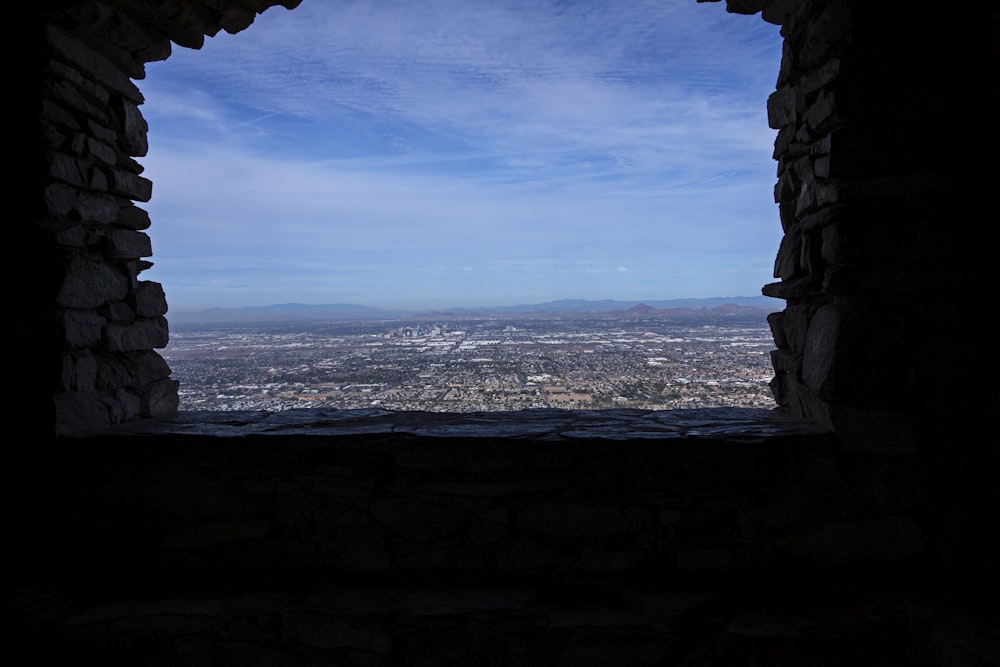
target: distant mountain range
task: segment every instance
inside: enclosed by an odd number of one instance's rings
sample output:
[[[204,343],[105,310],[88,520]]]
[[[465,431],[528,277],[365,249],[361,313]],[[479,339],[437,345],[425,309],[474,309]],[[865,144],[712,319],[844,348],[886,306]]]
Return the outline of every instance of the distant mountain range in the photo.
[[[647,319],[683,319],[745,316],[749,317],[762,316],[783,308],[783,302],[765,296],[745,296],[636,301],[568,299],[532,304],[475,309],[461,308],[433,311],[395,311],[354,304],[303,304],[291,303],[254,307],[228,308],[214,308],[193,312],[171,312],[167,317],[173,323],[242,323],[305,320],[375,320],[409,318],[414,319],[481,319],[526,316],[545,318],[579,317],[585,315],[606,318]]]

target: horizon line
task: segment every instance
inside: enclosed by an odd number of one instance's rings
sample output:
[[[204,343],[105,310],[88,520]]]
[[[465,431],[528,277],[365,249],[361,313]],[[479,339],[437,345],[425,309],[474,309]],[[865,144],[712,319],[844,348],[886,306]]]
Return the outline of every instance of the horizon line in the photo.
[[[738,300],[768,300],[783,301],[775,297],[759,294],[757,295],[735,295],[700,297],[682,297],[637,299],[615,298],[599,298],[595,299],[567,297],[536,302],[523,302],[500,305],[446,306],[418,306],[408,307],[372,306],[364,303],[348,302],[330,302],[316,303],[294,302],[280,302],[261,305],[219,306],[208,306],[196,309],[170,310],[174,314],[196,314],[216,310],[240,310],[263,309],[282,307],[303,307],[310,308],[333,307],[346,307],[385,311],[394,313],[407,312],[494,309],[500,308],[504,309],[526,307],[536,307],[567,302],[584,303],[626,303],[639,304],[653,302],[684,302],[715,301],[731,299]]]

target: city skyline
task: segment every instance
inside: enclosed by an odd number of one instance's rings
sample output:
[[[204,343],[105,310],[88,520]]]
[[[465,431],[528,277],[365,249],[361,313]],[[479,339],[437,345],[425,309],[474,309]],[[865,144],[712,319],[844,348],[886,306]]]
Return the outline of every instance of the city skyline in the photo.
[[[687,1],[617,9],[597,3],[511,2],[476,8],[449,0],[421,3],[323,3],[307,0],[293,12],[272,7],[242,34],[212,37],[199,52],[178,48],[168,61],[148,64],[143,112],[149,122],[150,154],[141,160],[154,187],[150,208],[155,267],[142,276],[163,283],[172,311],[294,303],[360,303],[381,308],[443,308],[496,306],[571,298],[628,300],[755,295],[768,282],[782,232],[774,199],[773,131],[767,128],[765,103],[777,77],[781,46],[777,28],[755,17],[727,14],[724,5]]]

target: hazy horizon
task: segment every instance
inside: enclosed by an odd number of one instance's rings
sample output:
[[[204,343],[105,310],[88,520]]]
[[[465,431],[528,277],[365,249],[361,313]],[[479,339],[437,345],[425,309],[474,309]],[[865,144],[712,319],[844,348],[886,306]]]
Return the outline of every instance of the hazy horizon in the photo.
[[[178,48],[164,63],[150,63],[142,88],[151,149],[141,161],[154,185],[150,211],[155,266],[141,277],[163,283],[172,311],[298,303],[353,303],[388,309],[493,307],[572,298],[638,300],[757,294],[771,275],[782,232],[774,197],[773,131],[766,124],[766,100],[777,78],[781,47],[778,29],[757,17],[728,14],[723,5],[694,2],[578,3],[508,1],[477,8],[454,0],[369,3],[304,1],[298,9],[270,8],[246,32],[209,38],[201,51]]]
[[[402,307],[386,307],[364,303],[311,303],[296,301],[246,306],[211,306],[190,310],[170,309],[168,315],[198,315],[209,311],[226,310],[238,311],[243,310],[270,309],[299,307],[304,308],[353,308],[370,309],[391,314],[405,314],[459,311],[496,311],[537,308],[542,306],[591,305],[603,310],[597,306],[614,304],[614,308],[626,308],[636,304],[646,304],[657,308],[672,307],[710,307],[727,304],[746,305],[768,304],[773,301],[776,308],[784,304],[782,300],[760,295],[732,295],[725,296],[658,299],[611,299],[564,298],[538,302],[531,302],[460,305],[443,307],[424,307],[417,305]]]

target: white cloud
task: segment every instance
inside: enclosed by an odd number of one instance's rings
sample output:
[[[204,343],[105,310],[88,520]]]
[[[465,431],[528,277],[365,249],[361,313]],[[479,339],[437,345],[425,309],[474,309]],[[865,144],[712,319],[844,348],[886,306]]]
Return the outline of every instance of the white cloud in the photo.
[[[155,184],[151,208],[157,266],[150,277],[164,281],[170,300],[194,298],[199,281],[256,302],[283,288],[313,294],[355,295],[364,302],[411,285],[433,294],[458,296],[460,279],[468,292],[536,294],[541,283],[558,299],[577,286],[593,291],[622,288],[595,282],[579,285],[580,276],[635,281],[636,298],[686,297],[726,276],[728,294],[755,292],[770,276],[770,263],[733,273],[734,258],[774,253],[781,230],[770,195],[774,174],[764,103],[777,71],[777,29],[755,18],[727,15],[721,6],[658,2],[614,3],[499,2],[481,6],[455,0],[368,3],[311,1],[290,12],[272,7],[245,33],[215,37],[200,53],[180,50],[166,63],[151,65],[145,84],[152,151],[144,163]],[[714,277],[687,278],[693,257]]]

